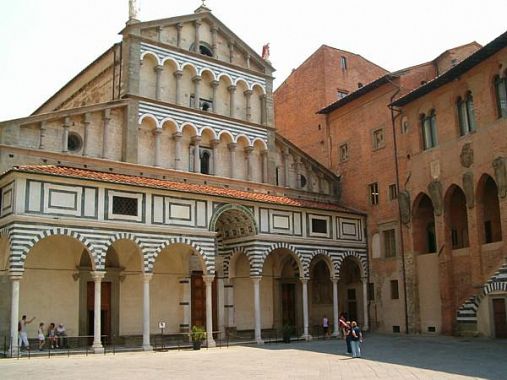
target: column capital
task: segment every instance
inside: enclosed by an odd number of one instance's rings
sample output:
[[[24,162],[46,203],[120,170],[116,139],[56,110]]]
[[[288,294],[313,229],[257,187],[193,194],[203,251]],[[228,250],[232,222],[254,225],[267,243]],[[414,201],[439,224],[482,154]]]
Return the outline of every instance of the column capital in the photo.
[[[305,278],[300,278],[301,283],[304,285],[308,283],[309,279],[310,278],[303,277]]]
[[[180,140],[182,137],[182,132],[175,132],[172,134],[172,138],[176,141]]]
[[[70,117],[65,117],[64,119],[64,123],[63,127],[66,128],[70,127],[71,123],[71,121]]]
[[[191,142],[194,144],[199,144],[201,141],[201,136],[195,135],[197,136],[193,136],[191,139]]]
[[[210,142],[211,147],[214,148],[219,145],[220,141],[219,139],[211,139]]]
[[[216,24],[212,24],[211,28],[210,28],[212,32],[218,32],[219,29],[217,25]]]
[[[217,88],[218,87],[220,82],[217,80],[213,80],[210,82],[210,86],[213,88]]]
[[[154,67],[154,71],[157,72],[161,72],[164,68],[164,66],[162,65],[157,65]]]
[[[201,19],[196,19],[194,22],[195,26],[200,26],[202,23]]]
[[[227,90],[230,92],[235,92],[236,88],[236,85],[231,85],[227,87]]]
[[[40,130],[45,130],[47,125],[47,121],[45,120],[43,121],[41,121],[39,127]]]
[[[176,29],[181,31],[181,30],[183,27],[183,23],[177,23],[176,25]]]
[[[227,146],[230,152],[231,151],[235,151],[237,146],[237,143],[232,142],[227,145]]]
[[[266,99],[267,95],[264,93],[263,93],[259,95],[259,98],[262,100]]]
[[[162,131],[160,128],[156,128],[153,130],[153,134],[155,135],[159,135],[163,132]]]
[[[205,281],[206,285],[211,285],[215,278],[215,276],[213,275],[204,275],[202,276],[204,283]]]
[[[252,153],[254,151],[254,147],[252,146],[246,146],[244,149],[245,153],[249,154],[248,155]]]
[[[250,276],[250,279],[255,283],[253,284],[258,283],[261,281],[262,277],[263,276],[256,275],[258,276]]]
[[[195,75],[192,79],[192,80],[195,84],[195,82],[200,82],[201,80],[202,79],[200,75]]]
[[[92,271],[90,273],[95,281],[99,281],[103,279],[104,277],[106,272],[104,271]]]
[[[262,156],[266,156],[268,153],[268,149],[264,149],[260,151],[260,152]]]
[[[23,276],[23,272],[19,272],[11,271],[13,272],[9,272],[9,279],[12,281],[19,281],[21,280]]]
[[[233,40],[229,40],[228,42],[228,46],[231,50],[232,47],[233,49],[235,45],[235,41]]]
[[[153,277],[153,273],[149,272],[145,272],[144,274],[143,272],[143,278],[144,282],[148,282],[151,281],[152,277]]]
[[[247,97],[250,97],[253,93],[253,91],[249,89],[245,90],[243,94]]]
[[[105,121],[109,121],[111,118],[111,110],[112,109],[108,108],[104,110],[103,116],[103,120]]]
[[[177,70],[173,72],[173,76],[177,79],[181,79],[181,78],[183,75],[183,71],[181,70]]]
[[[91,122],[91,114],[92,113],[88,112],[83,115],[83,123],[86,124],[90,124]]]
[[[361,281],[368,281],[368,276],[361,276]]]
[[[331,277],[330,279],[333,284],[338,282],[340,278],[338,277]]]

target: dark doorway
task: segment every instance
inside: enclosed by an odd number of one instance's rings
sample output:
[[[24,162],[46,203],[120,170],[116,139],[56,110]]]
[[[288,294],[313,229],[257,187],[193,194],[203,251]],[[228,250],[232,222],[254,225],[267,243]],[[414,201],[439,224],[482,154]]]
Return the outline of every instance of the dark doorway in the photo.
[[[199,271],[193,271],[191,278],[191,324],[190,328],[193,326],[199,326],[206,327],[206,286],[202,276],[203,276],[203,272]],[[212,284],[212,309],[213,331],[217,331],[217,295],[216,278]]]
[[[356,289],[354,288],[351,288],[347,289],[347,303],[348,309],[347,307],[349,319],[351,321],[357,321],[357,308]]]
[[[282,321],[283,325],[296,326],[296,319],[295,296],[295,284],[290,283],[286,283],[281,285],[282,289]]]
[[[493,314],[495,333],[495,338],[507,338],[507,321],[506,304],[504,298],[499,298],[497,299],[493,299]]]
[[[111,332],[111,282],[101,282],[101,335],[105,335],[110,336]],[[87,335],[94,336],[94,308],[95,286],[94,282],[90,281],[87,284]],[[92,338],[89,342],[93,342]]]

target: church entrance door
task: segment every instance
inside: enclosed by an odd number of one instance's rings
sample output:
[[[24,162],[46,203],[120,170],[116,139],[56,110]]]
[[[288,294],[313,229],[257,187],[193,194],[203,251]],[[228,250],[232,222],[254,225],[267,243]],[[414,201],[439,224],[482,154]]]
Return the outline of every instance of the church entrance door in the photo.
[[[101,282],[101,335],[106,335],[109,337],[111,333],[111,282]],[[95,285],[93,281],[89,281],[87,284],[87,335],[92,336],[94,335],[94,302],[95,292],[94,294]],[[90,345],[93,340],[93,338],[90,338]]]
[[[504,298],[493,299],[493,314],[495,333],[495,338],[507,338],[507,323],[506,304]]]
[[[296,322],[295,293],[295,284],[291,283],[285,283],[281,285],[282,287],[282,321],[283,325],[287,324],[292,326],[296,326]]]
[[[199,326],[206,327],[206,286],[202,277],[204,272],[198,271],[193,271],[191,278],[191,324],[190,328],[193,326]],[[216,306],[217,298],[216,278],[212,284],[212,308],[213,330],[216,331],[217,321],[217,304]]]

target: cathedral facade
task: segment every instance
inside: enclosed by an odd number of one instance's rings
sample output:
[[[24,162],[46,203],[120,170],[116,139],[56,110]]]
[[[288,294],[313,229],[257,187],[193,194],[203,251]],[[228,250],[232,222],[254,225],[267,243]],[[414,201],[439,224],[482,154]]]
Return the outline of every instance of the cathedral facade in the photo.
[[[121,342],[138,342],[146,351],[152,349],[152,335],[159,332],[159,322],[164,322],[166,333],[186,333],[194,324],[217,334],[248,332],[261,344],[265,333],[289,325],[295,327],[302,337],[309,340],[326,314],[338,332],[338,313],[346,312],[368,329],[367,303],[368,265],[365,229],[367,215],[340,204],[341,185],[339,177],[279,134],[274,124],[272,76],[274,70],[269,61],[252,50],[203,5],[192,14],[147,22],[138,21],[133,11],[120,40],[51,97],[30,116],[0,123],[0,283],[0,334],[8,337],[15,354],[17,349],[19,319],[25,314],[37,317],[37,321],[65,322],[69,336],[93,336],[93,350],[103,351],[103,336],[114,336]],[[207,345],[214,346],[213,334],[208,334]]]

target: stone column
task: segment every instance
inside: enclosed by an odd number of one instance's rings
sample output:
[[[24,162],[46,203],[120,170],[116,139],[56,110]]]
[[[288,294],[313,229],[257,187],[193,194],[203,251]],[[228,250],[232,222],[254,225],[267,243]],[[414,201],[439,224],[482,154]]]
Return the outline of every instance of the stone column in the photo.
[[[229,50],[229,62],[232,63],[233,63],[234,59],[234,41],[230,40],[228,44]]]
[[[322,175],[319,171],[317,174],[316,183],[316,187],[315,192],[320,193],[322,188],[322,184],[321,183],[322,179]]]
[[[247,90],[243,92],[246,99],[246,108],[245,112],[246,118],[247,121],[251,121],[252,116],[251,111],[251,97],[253,93],[253,91],[251,90]]]
[[[160,141],[162,130],[158,128],[155,128],[153,132],[153,134],[155,139],[155,143],[154,162],[154,166],[160,166]]]
[[[267,183],[268,181],[268,151],[269,150],[265,149],[261,151],[262,167],[262,181],[263,183]]]
[[[162,42],[162,36],[163,26],[159,26],[158,28],[157,26],[157,37],[159,42]]]
[[[19,322],[19,304],[20,282],[22,278],[22,273],[10,273],[9,277],[11,282],[11,306],[10,329],[10,348],[9,352],[12,352],[12,357],[16,357],[18,355],[19,345],[18,320]]]
[[[193,77],[192,80],[194,84],[194,108],[196,109],[200,109],[200,87],[201,77],[198,75],[197,75]]]
[[[212,36],[212,43],[213,57],[216,59],[218,59],[218,52],[217,43],[218,39],[217,36],[218,32],[218,28],[216,24],[213,24],[211,28]]]
[[[91,123],[91,113],[85,113],[83,122],[84,128],[83,144],[82,155],[84,156],[88,156],[89,154],[88,149],[89,151],[89,127]]]
[[[311,338],[308,328],[309,322],[308,298],[308,289],[307,285],[308,283],[308,279],[304,278],[302,280],[301,278],[302,287],[302,291],[303,313],[303,339],[308,340],[312,339]]]
[[[232,118],[236,117],[235,116],[235,96],[236,86],[234,85],[228,86],[229,96],[230,114],[228,115]]]
[[[212,91],[212,103],[213,101],[212,110],[213,112],[218,114],[219,113],[218,100],[217,93],[217,89],[219,85],[219,81],[215,80],[214,79],[211,83]]]
[[[251,67],[251,56],[248,52],[246,55],[246,64],[248,69],[252,68]]]
[[[182,105],[181,86],[181,79],[183,75],[183,71],[182,70],[178,70],[173,73],[173,75],[175,78],[175,103],[178,105]]]
[[[289,178],[289,160],[288,160],[290,155],[288,149],[286,149],[282,153],[284,161],[284,186],[286,187],[290,187]]]
[[[176,24],[177,38],[177,47],[180,48],[181,48],[181,33],[183,26],[183,24],[182,23],[178,23]]]
[[[203,280],[205,281],[206,289],[206,321],[207,343],[208,347],[215,347],[216,344],[213,338],[213,327],[212,314],[213,316],[212,309],[212,284],[215,276],[209,275],[203,275]]]
[[[69,130],[71,123],[71,121],[69,117],[66,117],[64,120],[63,130],[62,145],[62,152],[64,153],[68,153],[68,142]]]
[[[267,100],[267,96],[264,94],[263,93],[260,97],[261,105],[261,124],[263,125],[267,125],[267,103],[266,105]]]
[[[252,152],[254,151],[254,147],[252,146],[247,146],[246,148],[245,146],[245,151],[247,170],[247,180],[252,182],[253,178],[253,165]]]
[[[201,171],[200,151],[200,145],[201,137],[199,136],[195,136],[192,138],[192,142],[194,145],[194,172],[196,173],[200,173]]]
[[[194,51],[197,53],[201,52],[200,51],[199,47],[200,45],[200,33],[201,19],[200,21],[199,19],[194,21],[195,30],[194,39]]]
[[[236,143],[230,143],[229,142],[228,147],[230,153],[230,157],[229,161],[230,169],[229,177],[232,178],[236,178],[236,172],[234,163],[235,161],[235,153],[237,145]]]
[[[334,328],[333,336],[337,336],[338,337],[340,335],[339,330],[339,308],[338,287],[338,278],[333,278],[331,279],[333,286],[333,330]]]
[[[255,276],[251,277],[254,287],[254,304],[255,326],[255,339],[258,344],[263,344],[261,333],[261,318],[260,295],[260,286],[261,276]]]
[[[210,142],[212,150],[212,154],[211,169],[210,174],[213,175],[217,175],[218,161],[219,163],[218,156],[218,150],[217,148],[220,141],[219,139],[212,139]]]
[[[176,132],[172,135],[175,142],[174,154],[175,156],[175,169],[178,170],[182,170],[181,149],[181,143],[182,133],[180,132]]]
[[[305,165],[305,167],[307,175],[307,188],[309,192],[313,192],[313,181],[312,168],[310,163],[309,165],[308,161]]]
[[[103,353],[104,351],[101,340],[101,283],[104,276],[106,272],[100,271],[91,272],[94,282],[94,337],[92,347],[94,353]]]
[[[109,125],[111,117],[111,109],[106,109],[105,111],[104,109],[103,120],[103,131],[102,152],[102,158],[109,158],[107,154],[106,153],[107,149],[109,146]]]
[[[294,164],[295,171],[296,177],[296,187],[297,189],[301,189],[302,188],[301,175],[301,162],[299,157],[295,159]]]
[[[363,300],[363,313],[364,315],[363,320],[364,318],[362,330],[367,331],[368,331],[369,327],[369,321],[368,315],[369,317],[368,308],[368,278],[366,277],[362,277]]]
[[[39,149],[44,150],[45,148],[44,140],[45,134],[47,121],[42,121],[39,126]]]
[[[153,275],[152,273],[144,273],[143,276],[143,351],[150,351],[153,349],[150,343],[150,281]]]
[[[162,99],[161,98],[161,76],[164,67],[161,65],[156,65],[154,68],[154,70],[156,74],[156,79],[155,94],[155,98],[158,100]]]

